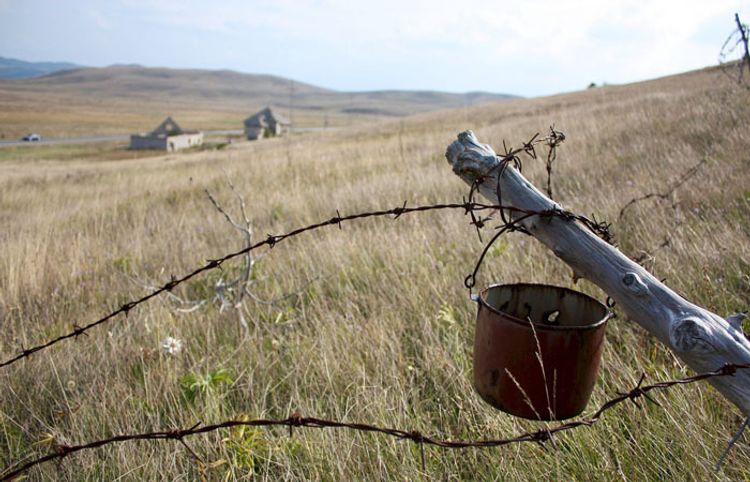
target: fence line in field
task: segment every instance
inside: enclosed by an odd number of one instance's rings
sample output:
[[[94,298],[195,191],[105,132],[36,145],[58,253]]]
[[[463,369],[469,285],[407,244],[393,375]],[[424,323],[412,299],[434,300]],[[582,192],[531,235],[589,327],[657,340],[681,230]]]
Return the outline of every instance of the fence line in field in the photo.
[[[191,436],[239,426],[264,427],[284,426],[289,428],[290,436],[293,436],[293,428],[317,428],[350,429],[354,431],[376,433],[419,444],[423,473],[425,469],[424,445],[452,449],[499,447],[516,443],[535,442],[542,444],[549,441],[554,445],[554,438],[556,434],[584,426],[588,427],[597,423],[605,412],[627,400],[631,400],[640,408],[637,399],[642,398],[661,407],[648,393],[655,390],[664,390],[677,385],[685,385],[712,378],[735,375],[736,371],[750,368],[750,364],[734,364],[728,363],[716,370],[691,376],[644,385],[645,374],[641,376],[636,386],[603,403],[598,410],[588,417],[531,432],[526,432],[510,438],[474,440],[452,440],[425,435],[418,431],[382,427],[363,423],[354,423],[303,416],[297,412],[284,419],[229,420],[216,424],[201,426],[200,422],[191,428],[119,435],[78,445],[56,444],[53,452],[30,461],[5,468],[0,475],[0,481],[10,481],[23,474],[32,468],[49,461],[61,460],[74,453],[97,448],[112,444],[140,440],[156,441],[161,440],[171,440],[181,442],[199,465],[205,470],[205,461],[183,440]]]
[[[444,210],[462,210],[471,216],[471,221],[479,230],[489,218],[478,218],[474,213],[491,210],[500,212],[503,222],[501,233],[516,230],[524,231],[519,222],[533,215],[545,217],[557,216],[570,220],[578,220],[608,240],[612,239],[607,229],[609,225],[590,220],[584,216],[558,209],[543,211],[528,211],[500,205],[478,203],[473,200],[477,183],[470,190],[469,199],[458,203],[444,203],[407,207],[406,200],[400,207],[364,212],[343,216],[336,209],[336,216],[324,221],[301,227],[280,235],[269,234],[265,239],[215,259],[210,259],[202,266],[178,278],[173,275],[170,280],[141,298],[127,302],[115,310],[96,320],[84,325],[74,324],[69,332],[32,347],[23,349],[16,355],[0,363],[0,368],[5,368],[21,360],[64,341],[77,338],[94,328],[110,321],[120,315],[127,315],[134,308],[166,292],[170,292],[175,288],[202,273],[220,268],[226,262],[266,246],[270,248],[283,241],[307,232],[334,225],[342,228],[342,223],[367,218],[392,216],[396,219],[405,214]],[[542,137],[537,134],[517,149],[507,149],[501,158],[501,170],[511,162],[520,167],[519,154],[524,153],[536,159],[535,146],[544,142],[552,153],[565,138],[562,133],[550,127],[550,136]],[[511,221],[506,216],[505,212],[511,212],[523,217]],[[551,176],[551,163],[553,158],[550,154],[547,160],[548,176]],[[483,253],[489,249],[490,242]]]
[[[26,462],[18,461],[0,472],[0,480],[12,480],[32,468],[48,461],[61,460],[74,453],[116,443],[138,440],[174,440],[183,444],[200,465],[204,462],[185,442],[186,437],[238,426],[287,426],[292,433],[293,428],[345,428],[357,431],[378,433],[419,444],[424,470],[424,445],[453,449],[497,447],[522,442],[554,442],[553,435],[580,427],[594,425],[606,411],[627,400],[631,400],[638,405],[637,399],[644,398],[658,405],[647,393],[722,376],[731,376],[738,370],[750,368],[750,365],[728,363],[714,371],[643,386],[644,374],[636,386],[607,401],[592,416],[504,439],[456,440],[427,436],[419,432],[303,416],[296,413],[285,419],[231,420],[211,425],[198,425],[185,429],[119,435],[79,445],[55,444],[53,452]],[[24,348],[16,355],[0,363],[1,369],[64,341],[86,335],[88,331],[121,315],[127,316],[131,310],[205,272],[221,268],[224,263],[265,246],[272,248],[280,242],[307,232],[330,226],[342,227],[342,223],[360,219],[391,216],[395,219],[407,214],[444,210],[463,210],[481,238],[480,230],[491,218],[477,215],[488,211],[498,212],[501,219],[496,233],[483,249],[472,272],[463,282],[471,290],[475,283],[476,275],[488,250],[499,237],[508,232],[515,231],[526,232],[521,222],[533,216],[561,218],[569,222],[578,222],[609,243],[614,243],[609,224],[558,208],[541,211],[526,210],[500,205],[479,203],[473,200],[478,187],[487,177],[481,175],[471,186],[468,197],[461,202],[433,204],[409,207],[405,201],[400,207],[358,213],[342,216],[338,210],[332,218],[292,230],[282,235],[268,235],[265,239],[210,261],[179,278],[173,275],[169,281],[140,298],[130,301],[99,319],[83,325],[74,325],[71,331],[30,348]],[[520,153],[536,159],[535,145],[544,144],[549,150],[546,158],[547,192],[552,196],[551,179],[555,150],[566,137],[551,127],[550,134],[544,137],[536,135],[516,149],[506,148],[497,167],[501,173],[510,163],[521,169]],[[625,210],[635,204],[652,198],[665,199],[697,172],[702,162],[687,171],[667,193],[652,193],[631,200],[620,212],[620,218]],[[498,199],[502,199],[497,185]]]
[[[476,228],[478,236],[482,239],[480,230],[492,218],[479,216],[475,213],[491,211],[500,213],[501,222],[494,236],[484,247],[472,272],[464,281],[467,288],[473,288],[476,275],[486,254],[494,242],[505,233],[516,231],[527,233],[520,223],[533,216],[550,218],[555,217],[578,222],[610,244],[615,243],[611,230],[611,224],[558,208],[541,211],[525,210],[503,205],[481,203],[474,200],[478,187],[492,172],[477,177],[470,189],[468,197],[461,202],[432,204],[408,207],[406,200],[401,206],[388,209],[363,212],[342,216],[337,208],[335,217],[320,222],[301,227],[280,235],[269,234],[265,239],[215,259],[210,259],[203,265],[178,278],[173,275],[170,280],[142,297],[125,303],[118,308],[96,320],[82,325],[74,324],[70,331],[29,348],[23,348],[14,356],[0,362],[0,370],[64,341],[78,338],[97,326],[107,323],[120,315],[128,315],[131,310],[205,272],[220,269],[224,263],[264,247],[273,248],[276,244],[307,232],[335,225],[342,229],[342,223],[369,218],[392,216],[394,220],[406,214],[445,210],[461,210],[471,218],[470,223]],[[536,147],[541,143],[550,149],[546,158],[547,190],[551,196],[552,163],[556,157],[555,151],[565,139],[565,134],[550,127],[549,135],[542,137],[537,134],[519,148],[505,148],[505,152],[498,156],[501,162],[495,167],[502,172],[510,163],[521,170],[522,164],[518,154],[524,154],[533,159],[537,159]],[[667,192],[670,195],[697,174],[705,159],[685,172]],[[636,204],[653,198],[665,200],[669,195],[663,193],[649,193],[629,201],[620,212],[621,217],[625,210]],[[501,198],[498,184],[498,200]]]

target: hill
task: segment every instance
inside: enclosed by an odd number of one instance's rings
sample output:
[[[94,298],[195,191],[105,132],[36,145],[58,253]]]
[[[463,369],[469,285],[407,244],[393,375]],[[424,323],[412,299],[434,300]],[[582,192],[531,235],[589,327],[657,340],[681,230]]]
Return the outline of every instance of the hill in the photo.
[[[174,116],[184,125],[202,129],[239,129],[243,118],[269,104],[288,114],[292,101],[292,121],[301,126],[317,126],[359,123],[391,117],[472,105],[513,97],[509,95],[478,92],[462,94],[431,91],[406,91],[390,90],[367,92],[340,92],[272,75],[246,74],[227,70],[215,71],[188,69],[151,68],[134,65],[116,65],[104,68],[85,68],[63,71],[32,79],[0,81],[0,136],[13,138],[29,131],[39,131],[49,136],[126,133],[151,128],[168,113]]]
[[[10,58],[0,57],[0,79],[20,79],[37,77],[60,71],[78,68],[82,67],[73,63],[63,62],[31,62]]]

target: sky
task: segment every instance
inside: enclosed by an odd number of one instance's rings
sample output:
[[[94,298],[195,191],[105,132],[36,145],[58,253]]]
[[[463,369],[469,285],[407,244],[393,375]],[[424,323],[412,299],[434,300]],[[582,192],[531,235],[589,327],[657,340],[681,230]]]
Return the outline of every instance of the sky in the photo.
[[[591,83],[624,83],[652,78],[717,64],[720,47],[734,28],[734,12],[738,12],[745,23],[750,22],[750,2],[735,0],[512,0],[424,0],[213,0],[0,0],[0,56],[32,61],[67,61],[89,66],[129,64],[183,68],[228,69],[244,72],[274,74],[336,90],[427,89],[457,92],[480,91],[536,96],[582,89]]]

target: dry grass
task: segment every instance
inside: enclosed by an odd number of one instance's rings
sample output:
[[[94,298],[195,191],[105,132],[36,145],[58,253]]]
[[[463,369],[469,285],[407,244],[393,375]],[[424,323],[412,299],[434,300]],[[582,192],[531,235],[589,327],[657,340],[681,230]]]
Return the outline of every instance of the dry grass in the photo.
[[[558,157],[554,182],[558,200],[573,210],[614,221],[621,206],[635,196],[660,189],[706,155],[709,160],[701,174],[678,191],[679,211],[655,202],[639,203],[614,230],[623,251],[633,254],[656,247],[666,233],[672,233],[672,245],[657,253],[654,272],[690,299],[723,314],[746,308],[750,291],[750,138],[747,133],[750,104],[711,70],[651,82],[410,118],[402,131],[400,122],[230,147],[226,150],[127,160],[53,159],[0,160],[0,317],[4,336],[0,354],[4,360],[20,348],[68,330],[144,292],[122,274],[165,280],[242,243],[207,202],[202,190],[207,187],[229,203],[224,170],[247,196],[258,234],[277,233],[342,212],[461,199],[467,189],[449,170],[442,153],[460,130],[470,127],[498,148],[504,138],[515,145],[553,123],[569,136]],[[481,248],[467,218],[458,213],[433,213],[392,220],[371,220],[306,235],[275,247],[261,262],[259,295],[270,298],[311,283],[299,299],[247,307],[252,329],[243,336],[235,317],[209,306],[189,314],[174,313],[166,304],[152,303],[78,340],[59,346],[0,372],[0,466],[47,448],[33,444],[48,431],[61,442],[83,442],[116,433],[186,426],[242,416],[287,417],[291,412],[412,429],[459,438],[504,437],[539,425],[498,413],[481,402],[470,384],[474,308],[461,284]],[[529,444],[499,449],[452,451],[427,448],[427,478],[438,480],[735,480],[749,477],[750,451],[743,444],[734,450],[722,475],[711,470],[739,418],[736,410],[707,385],[694,385],[657,396],[664,408],[626,406],[609,413],[599,425],[558,437],[556,451]],[[418,448],[381,437],[341,431],[297,431],[291,440],[283,430],[256,430],[239,435],[228,432],[193,438],[190,445],[208,461],[232,461],[209,470],[209,479],[417,480],[422,476]],[[33,480],[189,480],[199,477],[189,453],[177,443],[125,444],[81,454],[59,466],[51,464],[29,474]],[[642,371],[652,380],[686,374],[686,368],[639,328],[620,318],[610,324],[602,371],[592,404],[634,384]],[[513,233],[491,254],[479,283],[522,281],[572,285],[569,270],[532,239]],[[232,373],[232,384],[217,383],[190,403],[184,396],[179,380],[188,374],[204,375],[224,368]],[[185,350],[175,358],[161,353],[158,345],[168,335],[185,341]],[[527,161],[524,172],[539,184],[544,179],[543,166]],[[193,293],[210,288],[205,278],[186,288]],[[582,281],[578,287],[604,298],[596,288]]]

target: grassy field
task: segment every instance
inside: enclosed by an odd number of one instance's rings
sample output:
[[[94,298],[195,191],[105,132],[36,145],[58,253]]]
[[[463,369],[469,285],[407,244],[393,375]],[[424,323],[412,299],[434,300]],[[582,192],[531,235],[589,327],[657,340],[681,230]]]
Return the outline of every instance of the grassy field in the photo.
[[[337,131],[232,145],[224,149],[135,159],[56,154],[0,159],[0,325],[3,331],[1,358],[94,319],[147,291],[141,284],[162,282],[242,245],[242,239],[208,202],[203,189],[210,189],[225,206],[236,209],[226,176],[245,194],[257,239],[340,214],[397,206],[461,200],[468,188],[451,173],[443,152],[459,131],[469,128],[500,150],[503,140],[515,146],[554,123],[569,138],[558,153],[554,175],[555,198],[571,210],[613,221],[618,245],[628,254],[654,253],[647,266],[685,297],[722,315],[747,309],[750,296],[750,99],[713,69],[649,82],[536,99],[511,101]],[[177,312],[166,298],[154,301],[90,332],[0,371],[0,467],[49,450],[48,438],[69,445],[122,433],[185,427],[241,417],[286,417],[292,413],[395,427],[450,438],[500,438],[545,425],[508,416],[485,405],[471,388],[471,372],[474,308],[462,283],[482,248],[467,217],[456,211],[362,221],[307,234],[278,245],[257,263],[255,294],[266,299],[302,292],[269,305],[247,302],[248,332],[241,330],[236,313],[208,304],[190,313]],[[662,407],[625,405],[607,413],[601,423],[556,437],[556,448],[527,444],[495,449],[445,450],[427,447],[425,474],[415,444],[343,430],[296,430],[291,439],[285,429],[227,431],[191,438],[188,443],[209,465],[208,480],[740,480],[750,478],[750,449],[741,442],[718,475],[712,469],[741,415],[707,384],[679,387],[655,396]],[[48,464],[29,473],[30,480],[195,480],[201,476],[189,451],[175,442],[124,443],[71,456],[60,465]],[[651,381],[688,375],[689,371],[644,331],[621,317],[610,322],[601,373],[589,409],[635,384],[643,372]],[[569,269],[531,238],[514,232],[492,248],[478,284],[524,281],[573,286]],[[643,201],[618,222],[619,207],[641,194],[663,190],[704,157],[706,165],[667,202]],[[185,297],[209,296],[220,274],[211,273],[175,292]],[[526,161],[523,172],[538,185],[545,181],[543,161]],[[159,348],[168,336],[183,341],[183,351],[171,356]],[[603,300],[607,296],[583,280],[576,287]],[[657,250],[668,234],[670,245]]]

